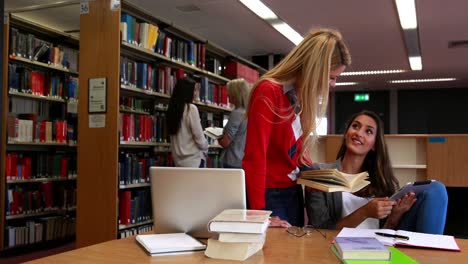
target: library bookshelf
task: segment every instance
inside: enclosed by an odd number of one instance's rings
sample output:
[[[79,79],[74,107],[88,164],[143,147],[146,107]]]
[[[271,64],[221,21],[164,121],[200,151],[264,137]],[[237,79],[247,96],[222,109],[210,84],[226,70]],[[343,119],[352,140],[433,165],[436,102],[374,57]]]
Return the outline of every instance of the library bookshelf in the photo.
[[[186,75],[198,82],[194,102],[200,112],[202,126],[213,125],[222,126],[222,122],[231,111],[227,98],[224,86],[230,79],[221,74],[220,68],[227,60],[249,65],[250,69],[264,73],[264,69],[172,24],[158,19],[130,4],[123,2],[121,9],[111,10],[108,1],[89,1],[89,13],[80,16],[80,98],[89,98],[89,80],[95,78],[106,78],[106,111],[101,113],[89,113],[89,101],[83,100],[79,105],[79,136],[78,167],[80,174],[78,189],[77,246],[82,247],[150,230],[153,225],[150,200],[150,185],[148,171],[149,165],[172,166],[169,137],[165,128],[165,114],[173,86],[180,77]],[[217,166],[217,159],[220,149],[218,145],[210,145],[209,154],[212,158],[208,166]],[[102,122],[97,126],[91,126],[89,121],[97,116]],[[141,125],[143,122],[152,128],[150,132]],[[132,124],[130,130],[124,124]]]
[[[448,187],[468,187],[468,180],[464,175],[468,168],[465,158],[468,154],[468,135],[460,134],[390,134],[385,136],[386,141],[394,172],[401,185],[411,181],[417,181],[429,179],[439,180]],[[311,155],[312,160],[316,162],[334,162],[342,141],[342,135],[328,135],[320,137]]]
[[[69,35],[20,18],[10,14],[4,24],[2,101],[1,146],[0,157],[1,161],[0,182],[1,195],[0,200],[0,250],[7,251],[26,250],[55,242],[72,241],[75,236],[77,167],[76,162],[77,112],[73,110],[78,102],[78,73],[77,68],[79,40]]]

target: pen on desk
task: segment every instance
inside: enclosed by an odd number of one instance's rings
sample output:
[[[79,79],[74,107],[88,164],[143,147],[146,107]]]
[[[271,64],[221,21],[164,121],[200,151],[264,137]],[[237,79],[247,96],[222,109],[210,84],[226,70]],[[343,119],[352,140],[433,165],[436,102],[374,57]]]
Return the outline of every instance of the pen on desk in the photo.
[[[379,232],[375,232],[376,235],[387,237],[397,238],[398,239],[409,240],[409,237],[407,236],[397,235],[385,233]]]

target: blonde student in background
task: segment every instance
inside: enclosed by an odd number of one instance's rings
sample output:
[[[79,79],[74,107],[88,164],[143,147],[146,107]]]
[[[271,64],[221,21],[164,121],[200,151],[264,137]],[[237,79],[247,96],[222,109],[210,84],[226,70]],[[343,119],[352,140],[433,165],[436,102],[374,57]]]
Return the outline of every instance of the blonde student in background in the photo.
[[[169,104],[167,112],[167,121],[168,131],[170,135],[171,149],[175,165],[179,167],[204,167],[205,162],[208,149],[208,143],[204,135],[198,110],[196,106],[192,103],[194,95],[195,85],[195,81],[187,77],[185,77],[178,80],[174,88]]]
[[[337,78],[351,62],[350,54],[339,32],[328,29],[318,29],[307,34],[301,43],[297,46],[280,62],[272,69],[263,75],[253,88],[248,108],[248,119],[245,152],[242,165],[246,175],[246,183],[248,203],[251,209],[262,209],[271,210],[275,220],[270,224],[284,226],[292,225],[303,226],[304,212],[302,188],[296,184],[300,165],[310,163],[307,158],[309,151],[316,139],[315,135],[317,117],[323,116],[327,105],[329,88],[334,87]]]
[[[378,115],[370,111],[363,111],[353,115],[346,127],[341,147],[337,156],[337,162],[330,164],[317,164],[317,168],[335,168],[347,173],[355,174],[364,171],[369,172],[370,185],[355,193],[336,192],[327,193],[307,188],[305,194],[305,204],[310,224],[318,228],[331,229],[340,229],[344,227],[353,227],[375,229],[381,228],[397,229],[436,234],[442,234],[444,230],[448,200],[446,189],[442,183],[438,182],[431,183],[428,189],[416,196],[412,191],[396,201],[388,199],[398,188],[398,181],[394,175],[384,136],[383,122]]]
[[[246,134],[247,120],[245,114],[248,102],[250,90],[249,85],[244,79],[235,79],[227,82],[227,91],[230,102],[235,106],[230,115],[227,123],[223,131],[223,137],[217,140],[218,142],[224,149],[221,155],[224,168],[242,168],[242,159],[244,155],[245,139]]]

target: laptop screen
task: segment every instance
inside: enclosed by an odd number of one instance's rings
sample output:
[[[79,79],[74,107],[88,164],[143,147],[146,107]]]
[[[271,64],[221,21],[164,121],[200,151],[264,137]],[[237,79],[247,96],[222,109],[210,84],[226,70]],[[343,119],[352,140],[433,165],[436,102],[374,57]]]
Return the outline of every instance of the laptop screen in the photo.
[[[225,209],[246,209],[245,178],[243,169],[188,168],[174,167],[151,167],[150,169],[153,216],[155,228],[155,233],[167,233],[184,232],[198,238],[208,238],[214,234],[208,232],[207,225],[210,220]]]

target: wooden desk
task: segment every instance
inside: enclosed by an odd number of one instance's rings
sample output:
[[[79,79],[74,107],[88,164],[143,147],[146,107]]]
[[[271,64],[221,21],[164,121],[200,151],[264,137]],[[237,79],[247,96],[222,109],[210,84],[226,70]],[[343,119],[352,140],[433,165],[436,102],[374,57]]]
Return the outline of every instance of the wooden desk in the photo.
[[[35,260],[27,263],[123,263],[214,263],[241,263],[237,261],[228,261],[206,258],[202,252],[191,254],[171,256],[160,256],[154,257],[148,256],[145,252],[137,243],[134,237],[130,237],[122,240],[114,240]],[[330,248],[330,242],[334,235],[338,233],[337,231],[327,231],[327,239],[323,238],[318,232],[314,232],[310,235],[299,238],[289,234],[282,228],[269,228],[267,236],[267,240],[262,251],[249,258],[245,263],[341,263],[338,259],[332,252]],[[420,263],[465,263],[468,256],[468,240],[462,239],[457,239],[457,242],[462,250],[462,252],[455,252],[434,250],[407,248],[398,248],[416,260]]]

